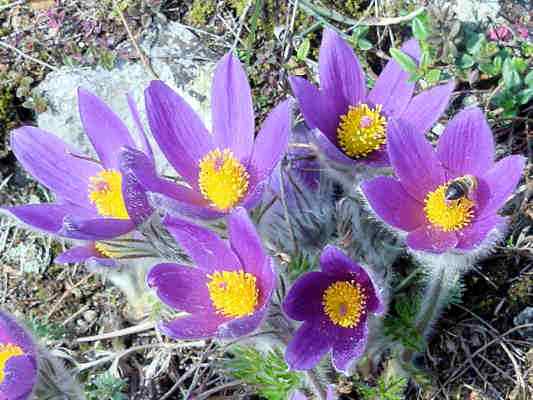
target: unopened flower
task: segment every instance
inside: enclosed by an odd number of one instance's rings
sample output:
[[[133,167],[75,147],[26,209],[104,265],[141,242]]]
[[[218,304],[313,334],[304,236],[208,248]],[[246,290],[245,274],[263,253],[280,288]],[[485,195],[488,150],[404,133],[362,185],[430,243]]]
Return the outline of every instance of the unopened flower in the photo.
[[[24,400],[30,398],[32,391],[37,379],[37,350],[30,335],[19,325],[13,317],[0,310],[0,399],[4,400]]]
[[[183,205],[181,211],[205,218],[215,218],[223,216],[239,205],[251,209],[260,199],[267,180],[286,149],[291,122],[288,101],[282,102],[271,112],[254,141],[254,115],[250,87],[243,69],[238,60],[229,52],[217,65],[212,87],[212,104],[213,134],[211,135],[197,115],[181,97],[161,81],[153,81],[146,91],[146,107],[151,128],[155,138],[166,157],[185,181],[186,185],[178,185],[158,177],[149,167],[149,163],[135,161],[136,152],[129,153],[130,165],[147,191],[160,193]]]
[[[229,244],[224,241],[211,231],[179,219],[167,216],[164,221],[165,226],[196,265],[195,267],[168,263],[155,265],[149,273],[147,279],[149,286],[155,288],[160,299],[170,307],[192,314],[160,325],[163,333],[178,339],[195,339],[213,337],[237,337],[248,334],[257,328],[265,316],[275,283],[275,278],[272,261],[265,253],[258,235],[244,208],[239,207],[227,217],[229,232]]]
[[[301,111],[308,125],[319,130],[316,140],[330,160],[349,165],[360,162],[373,166],[389,166],[386,148],[388,125],[392,118],[403,118],[413,124],[421,135],[431,128],[447,106],[454,84],[450,83],[438,86],[413,97],[415,85],[409,81],[409,74],[402,69],[396,61],[392,60],[388,62],[371,90],[367,93],[364,73],[355,54],[348,44],[332,30],[325,29],[319,56],[320,89],[301,77],[290,77],[291,88],[299,102]],[[402,46],[402,51],[417,60],[420,58],[420,50],[416,40],[410,40]]]
[[[321,270],[307,273],[300,277],[291,288],[283,303],[283,309],[290,318],[299,321],[304,321],[292,338],[287,348],[285,357],[288,364],[292,369],[305,370],[313,368],[328,351],[332,350],[333,364],[337,370],[347,372],[352,362],[358,359],[364,352],[367,340],[369,314],[381,314],[384,310],[379,294],[367,272],[334,246],[327,246],[322,253],[320,259]]]
[[[82,123],[99,159],[95,160],[83,155],[54,135],[38,128],[25,126],[14,131],[11,137],[11,147],[18,160],[31,175],[55,194],[55,202],[47,204],[34,204],[4,208],[21,221],[37,229],[68,238],[93,241],[117,237],[133,230],[151,211],[146,201],[126,202],[127,196],[144,196],[143,192],[135,189],[123,175],[119,165],[119,154],[122,146],[136,147],[135,141],[124,124],[105,103],[89,92],[79,89],[78,93],[79,109]],[[130,104],[136,122],[142,134],[142,150],[152,158],[152,153],[130,98]],[[75,259],[71,256],[78,255],[77,261],[82,261],[93,253],[96,248],[91,244],[84,249],[77,249],[70,254],[70,261]]]
[[[499,25],[499,26],[493,28],[488,31],[488,38],[493,41],[507,41],[511,40],[513,35],[512,32],[507,26],[503,25]]]
[[[516,155],[507,157],[495,163],[493,135],[481,110],[475,106],[462,111],[452,119],[438,141],[436,149],[411,126],[400,122],[391,124],[391,132],[389,138],[389,156],[397,178],[382,177],[363,183],[362,189],[372,209],[383,221],[400,230],[407,232],[407,244],[410,248],[435,253],[440,253],[455,249],[461,252],[469,251],[481,245],[493,230],[501,231],[505,225],[505,219],[496,213],[514,190],[520,178],[524,164],[524,157]]]

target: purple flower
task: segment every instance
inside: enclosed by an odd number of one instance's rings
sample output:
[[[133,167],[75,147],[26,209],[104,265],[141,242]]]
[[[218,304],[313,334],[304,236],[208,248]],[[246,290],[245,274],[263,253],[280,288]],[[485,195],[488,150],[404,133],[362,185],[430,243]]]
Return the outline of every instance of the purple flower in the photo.
[[[380,314],[384,311],[383,304],[371,279],[366,271],[337,248],[333,246],[327,246],[323,251],[320,258],[321,271],[309,272],[299,278],[291,288],[284,301],[283,308],[286,314],[294,320],[304,321],[294,335],[287,348],[285,356],[288,365],[294,370],[305,370],[313,368],[331,348],[333,364],[338,371],[347,372],[351,363],[363,354],[367,342],[368,328],[367,320],[369,313]]]
[[[471,250],[479,246],[494,228],[503,228],[505,220],[496,213],[513,192],[520,178],[524,164],[524,157],[516,155],[507,157],[495,163],[493,135],[480,108],[472,107],[462,111],[451,120],[439,140],[436,149],[408,124],[392,123],[389,139],[389,156],[397,178],[382,177],[363,183],[362,189],[371,207],[380,218],[397,229],[407,232],[407,245],[412,249],[438,253],[454,249],[461,251]]]
[[[307,396],[306,396],[301,392],[299,390],[295,391],[291,397],[291,400],[308,400]],[[330,385],[327,390],[327,395],[326,400],[335,400],[335,393],[334,386]]]
[[[371,90],[367,93],[364,73],[351,47],[332,30],[325,29],[319,56],[320,89],[301,77],[290,77],[291,88],[299,102],[301,111],[308,125],[319,130],[316,139],[318,144],[330,159],[342,164],[351,165],[360,162],[376,167],[389,165],[386,148],[388,126],[391,119],[402,118],[412,123],[422,136],[432,126],[443,112],[447,105],[454,86],[453,82],[435,87],[413,97],[415,85],[409,82],[409,74],[403,70],[396,61],[392,60],[388,62]],[[420,58],[420,50],[416,40],[410,40],[402,46],[402,51],[417,60]]]
[[[13,317],[0,310],[0,400],[24,400],[30,398],[35,383],[37,379],[37,350],[30,336],[16,321]]]
[[[501,41],[505,42],[511,40],[513,35],[512,32],[507,26],[503,25],[499,25],[499,26],[492,28],[487,32],[488,38],[492,41]]]
[[[132,151],[124,153],[125,161],[148,192],[160,193],[172,199],[179,204],[179,211],[204,218],[219,218],[239,205],[250,209],[259,201],[269,176],[287,147],[291,121],[288,101],[281,103],[271,112],[254,141],[254,115],[250,87],[243,69],[238,60],[230,53],[223,57],[217,66],[213,82],[212,103],[213,135],[209,133],[197,115],[183,99],[161,81],[152,81],[145,94],[148,117],[153,134],[165,156],[185,181],[187,185],[177,185],[156,175],[148,160],[137,152]]]
[[[159,264],[152,268],[147,277],[148,286],[156,288],[158,295],[163,302],[175,309],[185,311],[191,315],[160,324],[163,333],[178,339],[197,339],[217,336],[222,338],[242,336],[254,331],[260,324],[266,313],[275,283],[275,277],[272,260],[266,255],[258,235],[244,208],[238,207],[227,217],[229,232],[229,244],[222,240],[214,233],[201,227],[173,217],[166,217],[163,223],[179,244],[189,255],[196,267],[167,263]]]
[[[119,163],[119,150],[124,146],[136,147],[134,140],[123,123],[104,102],[89,92],[79,89],[78,94],[80,116],[86,132],[99,158],[99,161],[80,154],[77,150],[68,145],[54,135],[35,127],[25,126],[14,131],[11,137],[12,150],[23,167],[35,178],[55,194],[56,202],[48,204],[34,204],[4,208],[21,221],[37,229],[68,238],[86,240],[100,240],[113,238],[131,231],[151,213],[143,192],[139,190],[135,177],[122,174]],[[136,124],[142,135],[140,148],[151,158],[152,153],[135,107],[130,97],[129,102]],[[88,253],[83,253],[79,248],[77,261],[83,261]]]

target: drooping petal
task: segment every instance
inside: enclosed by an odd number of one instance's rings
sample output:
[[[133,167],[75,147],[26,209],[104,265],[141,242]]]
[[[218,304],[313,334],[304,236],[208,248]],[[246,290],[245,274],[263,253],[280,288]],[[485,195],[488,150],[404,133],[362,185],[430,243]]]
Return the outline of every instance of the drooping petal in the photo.
[[[120,171],[122,175],[122,194],[127,213],[131,221],[137,226],[143,223],[153,214],[154,210],[149,203],[145,189],[139,180],[136,174],[133,170],[122,165],[122,158],[120,161]]]
[[[146,132],[141,121],[141,120],[137,106],[131,94],[128,94],[127,97],[128,105],[139,134],[140,144],[140,150],[144,153],[154,162],[155,162],[153,151],[151,146]]]
[[[322,94],[317,87],[303,78],[297,77],[290,77],[289,80],[292,90],[299,103],[300,110],[307,124],[311,128],[317,128],[322,132],[334,143],[336,143],[336,137],[339,120],[340,115],[336,113],[331,103],[325,100]]]
[[[457,247],[462,250],[471,250],[481,243],[493,229],[503,229],[505,225],[506,219],[496,214],[490,214],[482,219],[476,219],[468,226],[457,232],[457,236],[459,241]]]
[[[85,219],[70,215],[64,219],[62,229],[57,233],[60,235],[75,239],[86,240],[100,240],[111,239],[120,236],[133,230],[135,227],[134,223],[128,219],[99,218]]]
[[[116,265],[116,262],[112,259],[104,256],[95,249],[94,243],[90,243],[90,244],[82,246],[77,246],[70,249],[58,255],[54,260],[55,263],[63,264],[74,263],[82,263],[91,260],[93,260],[102,265],[111,267]]]
[[[336,338],[332,345],[332,361],[334,366],[337,370],[346,374],[350,369],[351,365],[361,357],[365,351],[368,334],[368,324],[366,322],[362,323],[351,329],[341,328],[338,329],[344,331],[341,337]]]
[[[369,181],[365,181],[361,186],[364,193],[373,211],[385,222],[394,227],[406,231],[411,231],[416,229],[425,223],[423,204],[416,200],[411,196],[406,191],[399,181],[390,177],[378,177]]]
[[[345,155],[337,146],[320,131],[315,131],[314,134],[316,143],[325,156],[332,161],[338,163],[342,165],[355,166],[358,161],[350,158]]]
[[[337,33],[327,27],[324,31],[319,56],[319,71],[321,88],[323,95],[334,100],[334,107],[338,116],[346,113],[350,105],[355,105],[363,101],[366,96],[366,85],[364,73],[353,50]]]
[[[100,160],[105,168],[112,169],[118,169],[118,151],[123,146],[130,146],[134,148],[135,144],[126,126],[121,120],[101,99],[89,92],[80,88],[78,91],[78,101],[80,116],[85,130]]]
[[[298,321],[311,320],[317,316],[324,313],[322,301],[324,291],[333,283],[335,279],[321,272],[313,271],[303,275],[293,284],[283,302],[283,311],[291,318]]]
[[[184,317],[181,317],[159,325],[160,331],[165,334],[176,339],[204,339],[211,338],[216,336],[219,325],[225,321],[224,318],[215,314],[207,314],[203,313]]]
[[[485,207],[481,212],[485,216],[495,213],[513,193],[522,175],[524,167],[525,161],[524,157],[516,155],[506,157],[498,162],[489,170],[484,172],[481,178],[488,186],[489,190],[489,199]]]
[[[446,109],[449,103],[451,95],[455,86],[454,81],[440,85],[424,91],[414,97],[409,104],[406,109],[401,115],[402,118],[414,127],[419,134],[423,135],[429,131]]]
[[[315,322],[305,321],[298,329],[293,336],[287,347],[285,354],[285,359],[290,368],[294,370],[307,370],[312,368],[318,364],[321,359],[331,348],[331,339],[329,335],[321,332],[319,322]]]
[[[445,232],[429,226],[423,226],[409,233],[406,240],[409,247],[413,249],[435,253],[442,253],[456,247],[458,243],[457,234],[454,232]]]
[[[167,216],[163,221],[164,225],[176,240],[180,246],[187,252],[195,264],[206,272],[210,273],[217,270],[225,270],[229,271],[242,269],[243,267],[238,257],[231,250],[226,242],[221,239],[212,231],[178,218]]]
[[[493,135],[481,110],[476,107],[471,107],[462,111],[458,114],[450,121],[439,139],[436,150],[438,158],[447,170],[449,179],[469,174],[476,176],[480,176],[487,172],[494,164],[494,144]]]
[[[180,175],[194,188],[198,188],[198,163],[209,151],[213,150],[212,138],[197,115],[181,97],[161,81],[152,81],[150,85],[145,92],[146,107],[151,130],[162,151],[168,160]]]
[[[254,132],[254,114],[250,87],[244,70],[238,59],[230,51],[218,62],[215,72],[212,89],[212,111],[214,144],[221,149],[230,148],[238,159],[244,161],[248,160],[252,152]]]
[[[379,76],[374,86],[369,93],[368,98],[371,103],[375,105],[381,104],[386,115],[391,116],[399,116],[404,111],[412,97],[415,84],[409,81],[409,73],[402,69],[395,60],[391,59],[386,65]],[[413,58],[417,61],[420,59],[420,50],[418,42],[414,39],[409,39],[401,48],[402,51]]]
[[[219,338],[227,339],[238,338],[252,333],[260,326],[266,315],[268,308],[268,304],[264,304],[261,308],[249,316],[233,319],[223,324],[219,327],[218,334]]]
[[[388,151],[390,160],[396,174],[402,185],[411,196],[420,201],[423,201],[427,194],[445,181],[445,174],[442,166],[436,156],[431,144],[418,132],[414,130],[412,126],[402,121],[396,120],[389,121]]]
[[[337,279],[354,280],[362,286],[367,296],[367,309],[371,312],[379,312],[383,309],[382,302],[372,281],[366,270],[336,247],[331,245],[327,245],[322,252],[320,256],[320,265],[323,272]]]
[[[98,164],[73,156],[77,151],[55,136],[38,128],[26,126],[14,131],[11,136],[11,147],[18,160],[29,173],[45,186],[57,194],[60,198],[88,208],[93,209],[89,202],[88,191],[89,178],[99,173],[102,169]]]
[[[268,116],[255,140],[251,162],[251,165],[258,182],[268,178],[274,168],[278,163],[287,149],[291,126],[291,120],[289,102],[288,100],[279,104]]]
[[[151,269],[147,276],[147,283],[150,287],[155,289],[159,298],[167,305],[177,310],[182,310],[191,313],[210,313],[214,312],[210,298],[205,271],[183,265],[167,263],[163,263],[155,266]]]

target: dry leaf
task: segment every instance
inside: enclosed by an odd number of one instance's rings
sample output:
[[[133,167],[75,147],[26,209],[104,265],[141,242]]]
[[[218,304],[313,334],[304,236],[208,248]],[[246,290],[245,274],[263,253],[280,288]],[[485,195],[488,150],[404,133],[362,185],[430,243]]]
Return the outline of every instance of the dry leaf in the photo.
[[[29,5],[32,9],[40,11],[41,10],[46,10],[51,8],[56,5],[55,4],[55,0],[29,0]]]

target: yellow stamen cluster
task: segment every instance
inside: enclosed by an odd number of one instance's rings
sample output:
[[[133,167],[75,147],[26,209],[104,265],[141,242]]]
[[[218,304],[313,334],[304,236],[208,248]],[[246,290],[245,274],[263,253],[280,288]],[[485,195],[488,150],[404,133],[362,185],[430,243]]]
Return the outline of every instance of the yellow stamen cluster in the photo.
[[[211,280],[207,284],[210,298],[218,314],[228,317],[241,317],[253,314],[257,305],[259,293],[256,284],[256,277],[249,273],[240,270],[238,271],[216,271],[207,277]]]
[[[122,219],[127,219],[129,218],[122,192],[122,175],[119,171],[113,170],[103,170],[96,175],[90,178],[89,187],[89,199],[95,206],[98,212],[101,216]]]
[[[358,324],[364,312],[367,300],[367,297],[359,283],[353,281],[349,282],[345,281],[337,281],[329,286],[324,292],[322,300],[323,310],[334,324],[346,328],[353,328]]]
[[[234,207],[247,193],[249,180],[249,175],[245,167],[236,159],[231,150],[227,149],[223,150],[215,149],[207,154],[199,163],[199,185],[202,195],[216,207],[222,211],[226,211]]]
[[[445,198],[445,193],[447,188],[447,184],[443,184],[426,196],[424,210],[427,218],[432,225],[444,231],[456,231],[465,227],[471,222],[474,216],[474,202],[466,197],[456,200],[447,202]]]
[[[366,104],[360,104],[356,106],[350,106],[348,112],[344,115],[340,117],[340,122],[337,129],[337,136],[339,144],[346,155],[352,158],[357,158],[364,157],[374,151],[379,149],[386,141],[386,128],[387,122],[385,117],[381,114],[382,106],[377,104],[373,109]]]
[[[19,346],[12,344],[0,344],[0,383],[2,383],[5,377],[5,370],[7,362],[13,357],[20,356],[25,354],[23,350]]]
[[[96,242],[95,241],[94,246],[98,253],[104,257],[110,258],[114,258],[118,256],[116,252],[112,250],[111,246],[105,244],[100,242]]]

